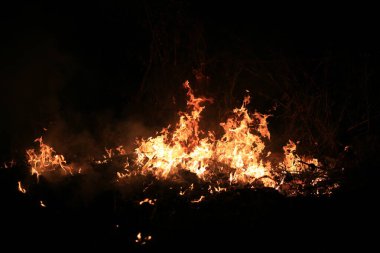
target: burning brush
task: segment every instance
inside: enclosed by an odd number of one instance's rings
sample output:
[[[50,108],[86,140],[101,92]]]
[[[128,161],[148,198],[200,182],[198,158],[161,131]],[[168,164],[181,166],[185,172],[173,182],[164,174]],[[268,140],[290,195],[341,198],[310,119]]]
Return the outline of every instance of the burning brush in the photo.
[[[339,185],[327,183],[328,175],[328,168],[324,168],[317,158],[300,156],[296,152],[297,144],[291,140],[283,148],[284,153],[281,161],[274,159],[271,152],[266,149],[266,145],[270,140],[267,118],[271,116],[257,112],[251,113],[247,108],[251,98],[248,94],[244,99],[241,107],[233,109],[232,116],[220,124],[224,133],[218,138],[214,132],[200,129],[201,115],[206,103],[211,103],[213,99],[202,97],[196,97],[187,80],[183,85],[187,92],[187,112],[179,112],[179,120],[174,127],[168,126],[155,136],[138,140],[134,154],[127,154],[121,145],[114,149],[107,149],[103,160],[95,161],[97,165],[107,163],[117,156],[122,157],[132,157],[132,163],[127,159],[118,171],[114,170],[118,181],[128,181],[138,177],[152,177],[156,180],[176,180],[184,174],[191,174],[190,178],[201,182],[207,185],[208,193],[216,192],[216,189],[232,189],[238,187],[259,188],[266,187],[273,188],[286,195],[311,194],[328,194]],[[35,141],[39,143],[39,151],[32,149],[27,150],[28,161],[33,174],[41,175],[53,170],[60,170],[69,175],[74,173],[75,169],[67,163],[64,157],[55,153],[54,149],[43,142],[41,137]]]

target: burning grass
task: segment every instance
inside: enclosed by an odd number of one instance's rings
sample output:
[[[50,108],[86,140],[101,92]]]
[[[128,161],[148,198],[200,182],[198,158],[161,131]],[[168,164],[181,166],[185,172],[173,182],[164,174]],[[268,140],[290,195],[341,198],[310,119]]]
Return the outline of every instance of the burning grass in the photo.
[[[118,157],[120,162],[113,164],[114,172],[114,179],[120,183],[128,184],[139,178],[152,178],[156,180],[179,182],[178,195],[190,191],[196,182],[200,182],[203,190],[195,203],[201,202],[206,196],[217,192],[239,188],[272,188],[288,196],[311,194],[316,195],[330,194],[339,184],[330,181],[328,165],[320,163],[317,158],[302,156],[296,153],[297,144],[290,140],[283,148],[284,153],[280,155],[280,159],[267,148],[271,136],[268,127],[267,119],[272,116],[257,112],[251,113],[247,108],[251,98],[248,93],[241,106],[233,110],[230,117],[220,124],[223,130],[222,134],[218,135],[214,132],[201,129],[202,112],[206,104],[214,101],[210,98],[195,96],[187,80],[183,85],[187,92],[187,111],[179,113],[179,118],[174,127],[168,126],[154,136],[144,139],[138,139],[134,154],[128,154],[122,146],[112,149],[107,149],[103,159],[94,161],[94,166],[100,166],[108,163]],[[66,174],[78,173],[81,169],[75,169],[67,163],[63,155],[56,154],[53,148],[43,143],[42,137],[36,140],[39,144],[39,150],[31,149],[27,150],[28,162],[32,170],[32,174],[39,176],[50,171],[62,170]]]

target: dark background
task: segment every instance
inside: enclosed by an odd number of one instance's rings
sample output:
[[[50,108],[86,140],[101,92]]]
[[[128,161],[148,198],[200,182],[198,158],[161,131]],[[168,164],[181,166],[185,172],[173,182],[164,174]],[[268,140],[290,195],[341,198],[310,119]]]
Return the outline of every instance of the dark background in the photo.
[[[379,16],[374,7],[360,3],[334,6],[330,3],[313,2],[297,5],[270,3],[264,5],[243,1],[222,2],[218,1],[94,1],[88,4],[64,1],[36,1],[30,2],[14,1],[0,7],[1,40],[0,45],[0,116],[1,161],[24,158],[25,149],[33,145],[33,140],[41,135],[70,161],[78,161],[102,154],[104,148],[122,144],[128,146],[136,137],[152,135],[156,131],[175,121],[177,111],[185,108],[185,93],[180,85],[188,79],[198,94],[215,98],[215,103],[205,111],[204,127],[218,131],[218,122],[224,119],[230,109],[240,105],[247,88],[254,95],[250,109],[274,114],[269,120],[273,144],[285,144],[288,139],[301,140],[306,151],[325,157],[337,158],[347,145],[352,148],[352,174],[346,175],[343,197],[333,205],[335,216],[328,216],[329,223],[338,218],[338,226],[344,224],[347,219],[362,225],[361,230],[367,230],[360,219],[368,213],[377,188],[379,104],[377,88],[379,79],[379,47],[378,30]],[[291,209],[278,204],[285,212],[312,210],[318,203],[301,202],[299,209],[290,203]],[[259,204],[242,210],[278,208]],[[377,215],[371,214],[363,223],[372,223]],[[322,202],[321,213],[331,202]],[[207,215],[216,211],[210,208],[203,212]],[[244,203],[253,197],[246,197],[238,203]],[[225,214],[231,219],[231,210],[231,206]],[[340,226],[339,233],[345,231],[345,226]],[[348,213],[341,217],[340,211]]]
[[[378,106],[376,89],[378,62],[377,16],[371,6],[361,5],[351,5],[337,6],[315,2],[305,5],[253,4],[244,2],[224,3],[209,1],[97,1],[92,4],[42,1],[30,2],[15,1],[1,8],[2,37],[1,42],[1,114],[4,121],[1,127],[2,153],[24,147],[41,134],[44,127],[52,131],[58,128],[91,139],[95,138],[101,147],[117,142],[124,142],[121,136],[109,136],[109,132],[115,132],[114,126],[126,121],[159,129],[172,120],[179,109],[184,109],[184,93],[180,84],[189,79],[197,93],[214,97],[217,103],[210,108],[210,121],[220,121],[228,110],[239,105],[246,89],[251,90],[254,98],[252,107],[266,113],[274,104],[281,105],[276,115],[281,124],[272,124],[272,131],[279,131],[279,138],[284,135],[299,139],[303,136],[289,136],[296,126],[289,124],[290,132],[283,135],[285,129],[278,126],[293,117],[298,119],[293,122],[299,122],[298,108],[313,106],[306,114],[316,114],[319,107],[324,107],[320,125],[331,124],[334,129],[328,138],[343,137],[350,128],[362,123],[365,127],[374,129],[367,121],[378,120]],[[318,139],[320,134],[318,129],[312,132]],[[174,106],[173,97],[178,101]],[[320,104],[326,99],[325,105]],[[64,135],[60,129],[59,135]]]

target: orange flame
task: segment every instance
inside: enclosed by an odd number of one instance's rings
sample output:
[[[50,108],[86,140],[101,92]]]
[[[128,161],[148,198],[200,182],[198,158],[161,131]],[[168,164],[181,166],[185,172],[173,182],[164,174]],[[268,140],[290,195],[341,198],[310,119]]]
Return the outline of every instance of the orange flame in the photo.
[[[42,137],[35,139],[35,142],[39,142],[39,150],[29,149],[26,151],[29,165],[31,166],[32,171],[32,175],[35,174],[39,176],[44,173],[49,171],[53,171],[57,169],[62,169],[65,173],[69,173],[71,174],[73,170],[71,166],[67,165],[67,163],[63,155],[56,154],[53,148],[44,143]]]
[[[204,106],[200,105],[205,102],[212,102],[212,100],[204,97],[199,98],[195,97],[189,83],[185,82],[184,86],[187,90],[189,113],[183,112],[179,113],[180,117],[175,129],[169,132],[170,126],[161,130],[161,135],[145,140],[141,140],[140,145],[136,150],[137,158],[137,164],[141,166],[143,174],[150,172],[159,177],[166,177],[179,168],[189,170],[202,178],[208,174],[212,174],[211,167],[212,163],[218,163],[234,170],[230,175],[230,182],[250,182],[258,178],[266,176],[270,176],[270,163],[264,163],[261,157],[265,146],[263,138],[270,139],[270,134],[268,129],[266,120],[269,115],[257,113],[250,114],[245,106],[250,103],[250,96],[246,96],[241,107],[234,109],[233,116],[224,123],[219,124],[224,128],[224,135],[218,141],[211,131],[206,137],[204,132],[199,130],[199,123]]]
[[[146,140],[141,140],[140,146],[136,149],[137,159],[137,164],[142,166],[142,173],[150,172],[159,177],[167,177],[172,171],[179,167],[185,168],[198,175],[202,175],[205,171],[208,164],[207,160],[211,158],[213,154],[212,149],[212,143],[209,139],[213,139],[213,134],[209,132],[209,137],[200,139],[199,135],[203,133],[199,128],[200,115],[204,108],[201,104],[205,102],[212,102],[212,100],[204,97],[196,98],[188,82],[184,82],[184,87],[188,90],[186,95],[190,98],[187,102],[187,106],[191,109],[191,113],[179,112],[180,119],[172,133],[169,133],[169,126],[161,131],[161,135],[154,138],[149,138]]]
[[[26,189],[22,186],[21,181],[18,181],[18,189],[21,193],[25,194],[26,193]]]
[[[149,236],[143,236],[141,232],[139,232],[136,237],[135,242],[139,244],[144,245],[149,241],[152,240],[152,236],[148,235]]]
[[[252,113],[248,111],[247,106],[250,102],[250,95],[246,96],[241,107],[233,110],[232,116],[220,124],[225,133],[218,140],[213,132],[206,133],[198,128],[205,102],[212,102],[212,100],[204,97],[195,97],[187,80],[184,84],[188,98],[187,104],[189,111],[179,113],[179,120],[174,129],[169,126],[161,131],[157,136],[139,140],[139,146],[134,150],[137,156],[136,163],[142,174],[151,173],[159,178],[166,178],[171,175],[175,175],[178,170],[187,170],[194,173],[201,179],[207,180],[217,175],[221,178],[228,178],[229,184],[251,184],[259,181],[263,186],[277,188],[284,183],[284,173],[298,174],[313,166],[318,167],[319,163],[317,159],[301,157],[296,154],[296,144],[291,141],[283,147],[284,153],[284,161],[277,163],[271,163],[271,152],[265,152],[266,143],[270,141],[267,118],[271,115],[262,114],[258,112]]]

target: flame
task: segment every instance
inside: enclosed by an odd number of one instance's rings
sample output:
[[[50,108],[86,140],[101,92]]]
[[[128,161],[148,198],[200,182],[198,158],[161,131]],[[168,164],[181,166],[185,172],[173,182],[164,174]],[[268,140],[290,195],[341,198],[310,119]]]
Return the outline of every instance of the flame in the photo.
[[[149,235],[147,236],[142,236],[142,234],[143,233],[139,232],[136,237],[135,242],[141,244],[141,245],[145,245],[147,242],[148,240],[149,242],[152,238],[153,237]]]
[[[38,176],[46,172],[61,169],[66,173],[70,173],[71,174],[73,170],[71,166],[67,165],[67,163],[63,155],[56,154],[55,150],[51,147],[43,142],[42,136],[34,141],[39,143],[39,150],[29,149],[26,151],[29,165],[31,166],[32,171],[32,175],[36,174]]]
[[[282,164],[288,172],[297,172],[299,168],[297,166],[297,162],[299,159],[297,155],[295,153],[296,149],[296,145],[293,141],[289,140],[289,143],[284,146],[283,148],[285,157],[283,162]]]
[[[141,205],[145,203],[149,204],[150,205],[155,205],[155,201],[156,203],[157,199],[152,199],[154,200],[147,198],[143,199],[145,200],[139,201],[139,205]]]
[[[299,173],[306,170],[310,168],[318,168],[320,165],[318,159],[305,157],[305,156],[301,157],[295,153],[297,147],[295,143],[290,140],[289,139],[289,143],[283,147],[285,157],[283,163],[282,161],[282,166],[285,167],[288,172],[293,173]]]
[[[313,158],[300,157],[296,152],[296,144],[291,140],[283,147],[284,153],[284,160],[273,162],[271,158],[272,151],[266,151],[266,145],[270,140],[271,136],[268,127],[267,119],[271,116],[257,112],[251,113],[247,110],[247,106],[250,102],[251,98],[248,94],[244,99],[241,107],[233,109],[231,116],[224,122],[220,123],[224,133],[218,139],[214,132],[203,132],[199,126],[205,102],[213,102],[210,98],[196,97],[187,80],[183,85],[187,92],[187,112],[179,112],[179,119],[174,128],[169,125],[154,137],[139,140],[135,153],[137,157],[136,164],[144,175],[150,173],[158,178],[165,179],[176,174],[180,170],[187,170],[193,173],[203,180],[209,181],[216,177],[218,188],[212,191],[212,187],[208,190],[214,192],[225,188],[219,186],[220,182],[230,184],[256,185],[257,182],[266,187],[279,188],[284,182],[284,173],[298,174],[320,166],[319,160]],[[179,195],[184,195],[186,191],[181,191]],[[298,179],[293,182],[298,183]]]
[[[16,164],[16,163],[12,158],[12,160],[8,162],[4,162],[3,165],[3,167],[1,167],[6,169],[14,167]]]
[[[188,82],[184,82],[184,86],[187,90],[187,95],[189,99],[187,103],[188,108],[191,109],[190,113],[182,112],[178,113],[180,117],[175,129],[170,133],[170,125],[162,130],[160,135],[154,138],[142,139],[140,145],[136,150],[137,158],[137,164],[142,167],[142,173],[152,172],[156,176],[165,178],[172,172],[179,168],[186,169],[200,176],[205,173],[208,164],[208,160],[212,158],[213,152],[213,143],[209,140],[213,139],[213,134],[209,131],[209,136],[201,139],[199,135],[204,133],[199,128],[200,115],[205,107],[200,105],[206,102],[212,102],[212,100],[207,98],[202,97],[196,98]]]
[[[26,189],[22,186],[21,181],[18,181],[18,189],[21,193],[25,194],[26,193]]]
[[[197,199],[191,201],[191,203],[198,203],[202,202],[205,198],[205,196],[203,195],[201,196]]]
[[[42,200],[40,200],[40,206],[44,208],[46,208],[46,206]]]
[[[270,140],[270,133],[267,126],[267,119],[270,115],[265,115],[257,112],[250,114],[246,107],[250,101],[250,96],[246,96],[241,107],[233,110],[233,116],[225,122],[220,124],[224,130],[224,134],[221,138],[217,140],[214,133],[208,131],[207,135],[199,129],[199,122],[201,118],[201,113],[205,107],[201,105],[207,102],[212,102],[212,100],[204,97],[195,97],[189,83],[185,81],[184,86],[187,90],[187,94],[188,98],[187,105],[190,112],[179,112],[180,118],[174,130],[170,131],[170,126],[162,130],[158,136],[140,140],[140,146],[136,149],[137,159],[137,164],[141,166],[143,174],[151,172],[158,177],[165,178],[179,168],[191,171],[201,178],[203,178],[208,174],[213,174],[213,164],[218,163],[233,170],[229,175],[231,183],[248,183],[262,177],[271,176],[270,169],[270,163],[264,162],[262,158],[262,154],[265,147],[263,138]]]
[[[216,147],[215,152],[217,161],[228,166],[229,168],[236,169],[230,175],[229,179],[231,183],[237,182],[250,183],[259,178],[266,176],[271,176],[270,171],[271,167],[270,163],[264,163],[262,158],[265,147],[264,138],[270,139],[270,134],[268,129],[266,120],[269,115],[257,113],[250,115],[246,107],[250,102],[250,97],[249,95],[244,98],[242,106],[233,110],[233,116],[225,122],[220,124],[223,128],[225,132],[221,139],[216,142]]]

